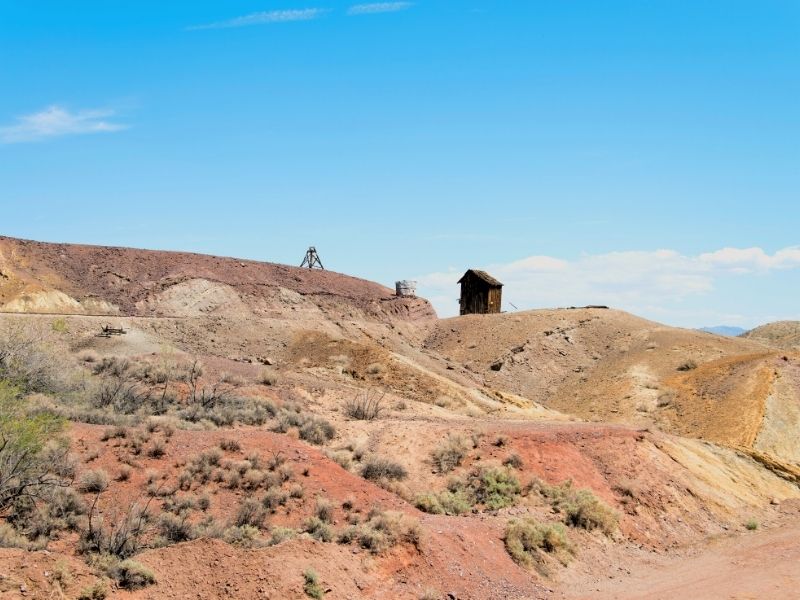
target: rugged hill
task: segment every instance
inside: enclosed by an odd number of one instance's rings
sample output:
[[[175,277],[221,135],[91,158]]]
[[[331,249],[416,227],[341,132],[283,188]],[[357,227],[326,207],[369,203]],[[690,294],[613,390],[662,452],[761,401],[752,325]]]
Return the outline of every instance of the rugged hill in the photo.
[[[329,598],[548,598],[633,597],[611,582],[652,572],[654,555],[676,560],[675,571],[710,538],[744,535],[748,521],[772,529],[800,522],[800,359],[756,340],[731,338],[665,326],[618,311],[599,309],[555,310],[437,319],[426,300],[394,298],[388,288],[340,274],[191,254],[36,243],[0,238],[0,343],[34,339],[38,361],[51,360],[64,375],[63,390],[33,394],[28,400],[36,412],[54,410],[73,421],[68,433],[77,466],[76,494],[110,524],[147,505],[154,515],[134,559],[152,570],[158,583],[136,592],[111,584],[114,598],[305,598],[304,571],[315,570]],[[79,551],[85,512],[50,534],[46,552],[0,549],[0,596],[14,598],[76,597],[104,576],[102,567]],[[519,517],[564,530],[563,554],[533,550],[532,563],[515,562],[505,547],[506,528]],[[610,506],[618,526],[608,528],[566,513],[580,498],[594,518]],[[487,468],[494,495],[511,494],[508,505],[469,495]],[[81,482],[99,469],[109,475],[106,489],[95,493]],[[110,322],[126,329],[122,336],[99,337],[100,325]],[[371,399],[376,412],[366,417],[352,407]],[[0,546],[16,543],[0,518]],[[403,518],[416,525],[398,538]],[[775,582],[788,594],[794,579]],[[496,479],[509,472],[519,487]]]
[[[760,342],[779,349],[791,350],[795,351],[800,349],[800,321],[780,321],[763,325],[745,333],[743,337]]]
[[[187,253],[64,244],[53,244],[0,237],[0,311],[7,312],[182,317],[224,313],[232,316],[267,315],[289,297],[300,297],[323,310],[327,308],[351,309],[375,318],[425,319],[435,317],[434,309],[423,299],[396,298],[392,290],[375,283],[328,271],[303,269],[282,265]]]
[[[618,311],[599,309],[578,309],[460,317],[436,322],[425,342],[425,347],[464,367],[491,390],[514,393],[561,412],[593,420],[659,428],[682,435],[701,438],[733,446],[767,451],[778,459],[800,463],[800,444],[796,443],[800,426],[796,408],[800,403],[800,382],[797,371],[800,357],[785,358],[755,339],[728,338],[696,331],[669,327]]]

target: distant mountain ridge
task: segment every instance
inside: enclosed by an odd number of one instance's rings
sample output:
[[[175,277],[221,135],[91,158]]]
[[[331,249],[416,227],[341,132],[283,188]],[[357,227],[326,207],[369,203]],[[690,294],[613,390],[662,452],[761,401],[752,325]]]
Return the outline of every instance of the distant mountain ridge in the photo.
[[[715,334],[730,337],[737,337],[747,332],[747,330],[743,328],[735,326],[719,325],[717,326],[705,327],[698,329],[701,331]]]

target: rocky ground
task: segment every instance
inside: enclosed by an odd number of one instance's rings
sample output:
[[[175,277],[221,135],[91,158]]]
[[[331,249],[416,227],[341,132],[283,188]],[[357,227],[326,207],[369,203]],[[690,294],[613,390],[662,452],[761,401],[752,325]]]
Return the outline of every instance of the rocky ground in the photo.
[[[800,354],[756,339],[729,338],[663,326],[618,311],[598,309],[552,310],[438,320],[424,299],[397,299],[383,286],[337,274],[198,255],[44,244],[1,238],[0,247],[0,330],[34,332],[70,375],[69,392],[32,395],[30,406],[67,414],[77,493],[104,523],[120,522],[135,507],[147,506],[156,520],[133,559],[153,572],[155,582],[138,590],[126,589],[80,548],[87,515],[71,530],[53,531],[45,549],[0,548],[0,590],[6,598],[78,598],[93,586],[106,586],[107,598],[308,598],[306,572],[313,569],[325,598],[553,598],[790,597],[797,585],[800,461]],[[534,552],[531,562],[514,561],[504,540],[509,523],[526,518],[553,527],[567,519],[556,495],[585,489],[615,517],[609,526],[566,523],[563,548]],[[502,507],[474,499],[461,515],[429,514],[431,497],[441,498],[486,468],[509,474],[520,486]],[[97,408],[98,388],[117,377],[97,368],[106,359],[128,362],[123,381],[148,394],[139,407]],[[347,536],[349,527],[373,528],[375,510],[392,517],[397,539],[378,548]],[[204,366],[195,388],[225,390],[214,411],[187,413],[197,393],[185,373],[196,361]],[[406,473],[401,477],[365,477],[365,468],[376,459],[387,459]],[[267,509],[251,530],[236,525],[243,505],[252,500]],[[347,406],[370,397],[381,407],[373,419],[355,419]],[[87,473],[106,472],[108,486],[100,493],[80,487]],[[188,539],[162,540],[165,518]],[[125,336],[97,337],[106,323],[126,329]],[[311,528],[308,521],[319,515],[323,503],[324,527]],[[160,392],[172,399],[156,411]],[[215,453],[214,465],[196,466]]]

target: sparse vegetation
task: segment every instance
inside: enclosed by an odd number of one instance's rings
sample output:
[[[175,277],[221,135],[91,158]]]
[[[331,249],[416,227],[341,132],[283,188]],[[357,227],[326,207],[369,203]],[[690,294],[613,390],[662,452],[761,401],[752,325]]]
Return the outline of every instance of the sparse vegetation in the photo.
[[[143,588],[156,583],[156,578],[152,571],[146,567],[135,561],[128,559],[117,563],[109,570],[108,574],[115,580],[122,589],[131,590],[135,590]]]
[[[694,360],[687,360],[679,365],[677,368],[678,371],[690,371],[696,369],[698,365]]]
[[[388,459],[376,456],[367,460],[363,466],[361,472],[361,476],[365,479],[373,481],[386,480],[391,480],[395,481],[405,479],[408,475],[406,469],[401,465]]]
[[[541,495],[548,499],[554,510],[562,514],[566,525],[585,529],[590,531],[598,529],[607,535],[612,535],[618,526],[618,516],[616,512],[587,489],[574,489],[571,480],[557,486],[551,486],[539,481],[533,484],[538,490]]]
[[[85,472],[80,476],[79,486],[80,490],[87,493],[98,493],[103,491],[108,487],[109,481],[109,476],[104,470],[90,470]]]
[[[46,413],[29,416],[26,412],[20,389],[7,381],[0,379],[0,466],[0,517],[20,502],[36,502],[57,488],[69,486],[72,476],[72,465],[68,458],[68,443],[60,436],[64,426],[64,420]]]
[[[560,523],[542,524],[530,518],[513,519],[507,524],[504,537],[505,546],[510,556],[520,565],[527,566],[542,560],[542,552],[552,554],[560,554],[562,562],[570,551],[570,547],[564,526]]]
[[[262,527],[266,518],[267,514],[262,504],[253,498],[245,498],[240,504],[234,521],[236,526],[250,526],[258,528]]]
[[[458,489],[455,491],[446,490],[436,493],[431,492],[419,495],[415,498],[414,503],[417,508],[425,512],[433,514],[460,515],[471,511],[472,507],[472,501],[467,495],[464,489]]]
[[[433,466],[437,473],[444,474],[450,472],[460,465],[469,452],[469,445],[466,439],[460,434],[449,434],[447,438],[433,451],[432,456]]]
[[[316,600],[321,600],[325,595],[325,591],[319,582],[318,576],[314,570],[308,569],[303,573],[304,581],[304,591],[307,596]]]
[[[754,519],[751,519],[746,522],[745,526],[748,531],[753,531],[757,530],[759,526],[758,522]]]
[[[495,466],[478,465],[462,477],[454,478],[449,481],[447,490],[436,493],[419,494],[414,500],[415,506],[421,510],[434,514],[460,515],[480,507],[489,510],[498,510],[515,504],[522,491],[518,479],[509,469]]]
[[[310,534],[315,539],[322,542],[331,542],[334,537],[333,531],[329,525],[317,517],[310,517],[304,522],[303,529],[304,532]]]
[[[523,468],[524,464],[523,460],[519,455],[515,453],[511,453],[504,459],[502,464],[507,467],[519,470]]]
[[[521,491],[519,482],[515,475],[505,468],[486,466],[479,466],[472,470],[464,479],[459,482],[452,483],[450,487],[451,491],[456,492],[463,489],[466,494],[473,499],[473,503],[482,505],[491,510],[497,510],[514,504]]]
[[[379,392],[374,390],[368,390],[345,402],[344,411],[349,418],[356,420],[367,420],[367,421],[379,419],[384,411],[384,402],[385,394]]]
[[[109,595],[108,587],[105,582],[96,582],[96,583],[83,589],[78,595],[77,600],[105,600]]]
[[[241,444],[236,440],[230,438],[226,438],[221,440],[219,445],[222,450],[228,452],[241,452]]]

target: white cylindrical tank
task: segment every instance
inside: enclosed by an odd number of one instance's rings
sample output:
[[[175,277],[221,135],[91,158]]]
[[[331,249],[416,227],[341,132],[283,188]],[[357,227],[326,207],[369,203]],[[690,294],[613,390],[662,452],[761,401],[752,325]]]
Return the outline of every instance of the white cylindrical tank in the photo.
[[[396,282],[396,296],[415,296],[417,283],[416,281],[403,280]]]

